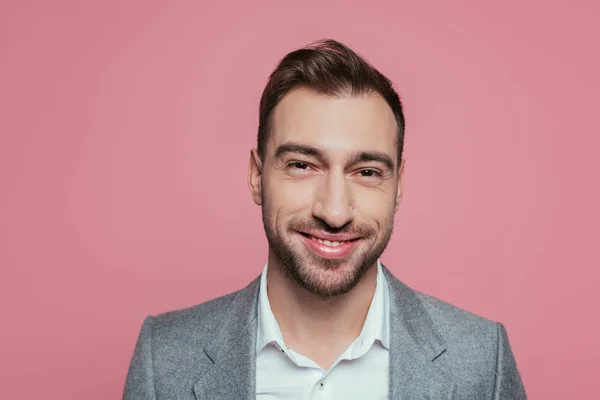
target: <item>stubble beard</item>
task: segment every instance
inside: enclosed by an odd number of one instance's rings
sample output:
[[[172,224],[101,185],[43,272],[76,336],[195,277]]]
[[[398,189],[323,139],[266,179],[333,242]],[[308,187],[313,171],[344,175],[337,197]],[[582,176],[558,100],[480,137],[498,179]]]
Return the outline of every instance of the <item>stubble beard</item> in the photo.
[[[315,256],[311,254],[305,256],[294,250],[290,244],[286,243],[285,238],[277,232],[274,219],[270,216],[269,208],[263,200],[262,205],[262,217],[265,231],[270,248],[280,261],[288,278],[314,295],[324,299],[348,293],[354,288],[369,269],[373,267],[389,243],[393,230],[394,224],[393,213],[390,219],[386,230],[381,238],[375,244],[358,256],[351,254],[357,260],[351,258],[337,259],[329,259]],[[332,229],[321,221],[315,219],[309,221],[299,218],[291,220],[286,229],[286,234],[291,235],[298,231],[309,231],[311,227],[334,233],[355,233],[364,238],[371,238],[377,235],[377,231],[370,227],[354,225],[338,229]],[[334,269],[347,262],[355,263],[343,277],[333,284],[324,280],[323,271]]]

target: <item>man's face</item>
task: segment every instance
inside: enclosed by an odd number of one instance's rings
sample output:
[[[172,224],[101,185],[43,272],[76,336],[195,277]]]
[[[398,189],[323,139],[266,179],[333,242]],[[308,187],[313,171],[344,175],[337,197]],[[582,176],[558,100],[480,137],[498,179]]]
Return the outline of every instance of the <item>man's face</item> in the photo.
[[[263,220],[270,249],[270,261],[278,262],[293,280],[312,293],[322,297],[329,297],[348,292],[355,286],[366,271],[373,267],[389,241],[393,227],[393,217],[401,198],[403,167],[399,168],[397,157],[397,125],[391,110],[383,98],[377,94],[354,96],[330,97],[306,88],[299,88],[288,93],[275,108],[263,165],[254,150],[250,159],[249,181],[254,200],[262,206]]]

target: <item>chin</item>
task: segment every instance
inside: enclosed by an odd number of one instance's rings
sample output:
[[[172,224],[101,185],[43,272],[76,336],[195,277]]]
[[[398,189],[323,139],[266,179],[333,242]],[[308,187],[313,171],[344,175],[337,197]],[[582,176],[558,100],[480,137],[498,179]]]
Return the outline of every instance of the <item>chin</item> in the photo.
[[[347,293],[355,287],[363,276],[365,271],[361,269],[360,263],[350,259],[321,259],[323,260],[309,262],[292,273],[298,283],[310,292],[321,297],[330,297]]]

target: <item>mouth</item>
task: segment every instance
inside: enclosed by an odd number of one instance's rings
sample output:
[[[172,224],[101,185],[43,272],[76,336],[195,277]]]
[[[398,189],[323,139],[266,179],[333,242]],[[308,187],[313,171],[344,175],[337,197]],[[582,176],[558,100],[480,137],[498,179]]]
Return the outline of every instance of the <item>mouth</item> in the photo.
[[[360,239],[359,237],[351,238],[343,240],[331,240],[325,239],[302,232],[299,232],[300,234],[308,239],[313,240],[328,246],[335,247],[346,243],[349,242],[355,241]]]
[[[344,235],[335,241],[334,238],[326,239],[302,232],[298,232],[305,245],[311,252],[320,257],[331,259],[337,259],[345,257],[351,253],[357,246],[361,238],[359,237],[353,237],[349,235]]]

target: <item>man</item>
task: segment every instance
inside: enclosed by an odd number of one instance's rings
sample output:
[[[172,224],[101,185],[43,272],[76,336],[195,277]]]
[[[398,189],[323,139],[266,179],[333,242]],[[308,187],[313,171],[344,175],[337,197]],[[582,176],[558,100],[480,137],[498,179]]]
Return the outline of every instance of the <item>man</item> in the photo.
[[[124,399],[379,399],[527,399],[503,325],[471,314],[409,288],[393,276],[378,260],[392,235],[394,215],[402,198],[404,170],[402,155],[404,136],[404,119],[401,102],[390,81],[345,45],[328,39],[288,54],[272,74],[261,97],[257,149],[251,150],[248,177],[252,199],[261,207],[269,248],[268,259],[261,276],[239,291],[194,307],[145,319],[127,377]]]

